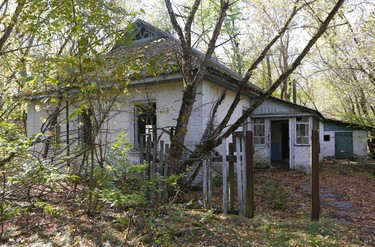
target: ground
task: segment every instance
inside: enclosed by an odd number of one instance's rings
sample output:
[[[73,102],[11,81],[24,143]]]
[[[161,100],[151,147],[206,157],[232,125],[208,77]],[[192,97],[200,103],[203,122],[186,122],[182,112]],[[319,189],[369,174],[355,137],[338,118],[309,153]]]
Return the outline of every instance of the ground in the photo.
[[[12,245],[25,246],[168,246],[333,246],[375,246],[375,163],[367,161],[358,162],[331,160],[321,165],[320,185],[321,213],[320,222],[311,222],[310,191],[310,176],[302,172],[276,169],[263,169],[255,171],[255,205],[255,217],[251,219],[235,215],[225,215],[220,213],[221,203],[221,193],[220,180],[214,180],[213,210],[205,210],[201,208],[202,191],[197,191],[178,194],[170,204],[162,206],[145,205],[131,208],[107,208],[93,217],[88,217],[83,207],[73,200],[56,200],[60,203],[47,202],[35,204],[33,208],[23,210],[11,220],[4,221],[4,246]]]

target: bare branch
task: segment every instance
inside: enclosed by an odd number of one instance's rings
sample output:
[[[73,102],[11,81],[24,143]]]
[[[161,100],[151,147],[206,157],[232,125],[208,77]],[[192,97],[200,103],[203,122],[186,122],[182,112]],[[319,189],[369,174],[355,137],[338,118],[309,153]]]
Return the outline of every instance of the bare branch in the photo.
[[[11,21],[7,28],[6,29],[3,35],[0,39],[0,53],[3,48],[3,47],[10,35],[18,20],[19,16],[20,15],[25,4],[25,0],[23,0],[19,2],[11,19]]]
[[[259,106],[268,98],[272,95],[272,94],[283,81],[298,67],[303,59],[307,54],[312,47],[316,42],[323,34],[327,29],[329,24],[332,20],[342,5],[346,0],[339,0],[329,14],[325,20],[322,24],[317,32],[310,40],[305,47],[301,53],[295,60],[289,68],[282,74],[280,76],[266,92],[260,96],[254,104],[249,108],[246,111],[222,136],[227,137],[241,125],[250,115],[255,109]],[[221,141],[220,137],[218,141]]]
[[[268,52],[271,48],[280,38],[287,30],[290,24],[294,17],[303,6],[299,7],[295,6],[292,11],[291,15],[283,27],[279,32],[270,42],[263,50],[247,71],[245,76],[242,80],[236,94],[236,96],[231,105],[228,111],[228,112],[216,129],[213,134],[215,136],[219,135],[219,134],[227,125],[230,118],[238,104],[240,100],[242,93],[243,88],[244,88],[248,81],[251,77],[253,72],[261,62],[266,56]]]
[[[177,21],[175,11],[174,13],[173,8],[171,4],[170,0],[165,0],[165,4],[167,8],[170,19],[173,27],[177,33],[180,41],[183,48],[183,49],[188,47],[187,46],[185,38],[182,30],[180,26]]]
[[[258,97],[250,107],[246,110],[242,116],[237,119],[235,123],[228,128],[222,135],[218,136],[214,136],[211,138],[198,145],[195,151],[190,157],[190,159],[186,161],[184,165],[189,165],[196,159],[206,154],[208,151],[221,144],[222,140],[222,137],[228,137],[237,129],[241,126],[257,107],[261,105],[264,101],[270,97],[271,95],[284,80],[295,70],[302,60],[307,54],[312,47],[325,31],[327,30],[328,26],[338,11],[345,1],[346,0],[338,0],[338,1],[330,12],[325,20],[322,24],[317,32],[310,40],[305,47],[301,53],[295,60],[292,64],[273,84],[267,91]],[[247,74],[251,75],[252,69],[251,69],[255,63],[249,69]]]

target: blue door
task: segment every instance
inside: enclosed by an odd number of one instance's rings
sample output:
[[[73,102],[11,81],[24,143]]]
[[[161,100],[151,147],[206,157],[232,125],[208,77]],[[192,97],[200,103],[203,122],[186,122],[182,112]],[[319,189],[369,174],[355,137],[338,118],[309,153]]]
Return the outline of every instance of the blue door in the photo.
[[[353,136],[352,132],[336,132],[335,135],[335,154],[336,158],[340,159],[344,159],[349,157],[349,156],[353,154]]]

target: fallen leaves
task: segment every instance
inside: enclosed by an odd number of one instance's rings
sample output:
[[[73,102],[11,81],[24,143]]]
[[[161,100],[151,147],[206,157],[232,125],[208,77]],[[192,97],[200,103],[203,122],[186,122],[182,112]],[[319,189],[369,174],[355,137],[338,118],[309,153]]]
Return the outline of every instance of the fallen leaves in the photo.
[[[317,222],[310,222],[311,205],[310,196],[310,176],[298,171],[280,170],[256,170],[255,177],[255,217],[250,219],[234,215],[226,215],[219,213],[222,201],[220,185],[213,188],[213,210],[204,210],[198,202],[202,197],[202,191],[192,191],[184,194],[179,204],[166,205],[158,208],[140,208],[135,212],[129,209],[109,208],[94,217],[88,217],[82,207],[73,200],[61,202],[52,197],[46,205],[50,205],[57,214],[38,208],[23,207],[19,215],[6,222],[7,245],[38,245],[49,244],[61,246],[119,246],[127,239],[128,246],[263,246],[267,245],[276,246],[286,245],[291,246],[331,245],[340,246],[372,246],[375,242],[375,177],[367,176],[373,172],[375,165],[364,165],[339,161],[329,161],[324,164],[321,174],[320,185],[321,197],[321,220]],[[281,207],[277,208],[272,200],[279,200]],[[285,193],[281,198],[275,191]]]

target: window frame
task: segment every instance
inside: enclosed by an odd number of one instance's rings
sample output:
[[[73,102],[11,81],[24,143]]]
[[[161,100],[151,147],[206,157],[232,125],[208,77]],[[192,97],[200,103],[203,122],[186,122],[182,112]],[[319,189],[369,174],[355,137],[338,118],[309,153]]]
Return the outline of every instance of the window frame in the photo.
[[[311,125],[309,116],[299,116],[301,117],[296,117],[295,139],[295,144],[298,145],[310,145],[310,125]],[[304,125],[304,130],[302,130],[304,133],[304,135],[301,135],[301,129]]]
[[[265,145],[266,143],[266,122],[264,118],[255,118],[257,119],[253,119],[252,124],[253,135],[253,139],[254,145]],[[261,131],[260,132],[263,132],[263,135],[257,135],[259,132],[257,131],[256,130],[257,127],[261,127]]]
[[[151,134],[152,136],[152,142],[157,136],[156,130],[157,128],[157,104],[156,100],[150,100],[152,101],[143,102],[145,101],[138,102],[134,102],[133,106],[134,106],[134,135],[134,147],[138,149],[140,145],[140,141],[139,137],[140,133],[139,127],[140,115],[143,114],[139,112],[139,108],[142,107],[148,107],[152,106],[153,111],[152,113],[153,115],[149,117],[155,120],[155,121],[154,125],[145,123],[144,125],[145,129],[143,134]],[[153,126],[152,128],[146,127],[150,125]],[[155,129],[155,132],[153,132],[153,129]],[[144,140],[144,146],[146,140]]]

